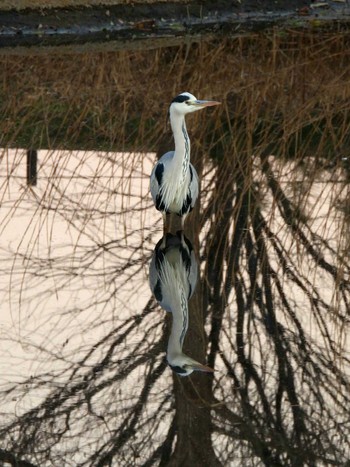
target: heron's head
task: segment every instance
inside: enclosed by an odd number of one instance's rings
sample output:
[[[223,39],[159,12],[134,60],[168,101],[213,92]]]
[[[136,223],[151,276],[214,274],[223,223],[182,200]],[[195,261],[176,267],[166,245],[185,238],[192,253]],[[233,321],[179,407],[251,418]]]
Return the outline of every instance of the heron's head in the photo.
[[[219,105],[220,102],[208,100],[199,100],[193,95],[187,92],[183,92],[174,98],[171,103],[169,110],[169,114],[176,113],[176,114],[185,115],[202,109],[206,107]]]
[[[186,376],[190,375],[194,371],[198,371],[212,373],[214,372],[214,369],[200,363],[193,359],[192,359],[184,354],[173,357],[174,358],[167,357],[168,363],[171,369],[176,373],[181,376]]]

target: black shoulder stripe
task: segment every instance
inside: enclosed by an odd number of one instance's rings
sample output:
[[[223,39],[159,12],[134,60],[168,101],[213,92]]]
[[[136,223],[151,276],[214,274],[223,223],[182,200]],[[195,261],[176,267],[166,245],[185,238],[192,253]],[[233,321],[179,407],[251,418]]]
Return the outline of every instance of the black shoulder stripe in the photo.
[[[189,165],[190,175],[190,184],[192,182],[193,178],[193,171],[191,165]]]
[[[189,300],[192,294],[192,287],[190,283],[189,282],[189,287],[188,298],[187,296],[188,300]]]
[[[186,213],[191,211],[192,209],[191,202],[192,204],[192,198],[189,191],[187,196],[183,204],[181,211],[180,210],[180,215],[182,215],[186,214]]]
[[[162,212],[165,211],[165,205],[162,197],[159,193],[156,197],[156,201],[155,206],[157,210]]]
[[[180,248],[180,249],[182,260],[184,264],[187,271],[189,271],[189,270],[191,266],[191,259],[189,255],[187,250],[185,248],[181,247]]]
[[[155,297],[158,302],[161,302],[163,297],[162,294],[161,285],[160,280],[158,280],[154,288],[153,292]]]
[[[187,246],[189,253],[190,255],[193,250],[193,248],[192,244],[189,239],[185,236],[184,235],[184,240]]]
[[[160,246],[162,242],[162,239],[161,239],[156,246],[155,251],[156,268],[159,270],[164,260],[164,253]]]
[[[164,165],[162,163],[158,163],[155,170],[155,176],[157,181],[159,185],[160,187],[162,183],[164,169]]]

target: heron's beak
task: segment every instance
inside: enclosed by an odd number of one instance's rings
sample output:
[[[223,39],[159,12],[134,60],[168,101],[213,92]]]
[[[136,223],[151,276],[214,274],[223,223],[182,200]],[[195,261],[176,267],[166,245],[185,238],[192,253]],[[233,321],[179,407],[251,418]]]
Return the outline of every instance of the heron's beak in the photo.
[[[193,370],[193,371],[197,371],[213,373],[215,370],[208,366],[200,364],[201,363],[196,362],[195,364],[189,366],[189,368]]]
[[[205,100],[197,100],[195,101],[188,101],[188,104],[197,107],[198,109],[201,108],[212,106],[220,105],[221,103],[217,101]]]

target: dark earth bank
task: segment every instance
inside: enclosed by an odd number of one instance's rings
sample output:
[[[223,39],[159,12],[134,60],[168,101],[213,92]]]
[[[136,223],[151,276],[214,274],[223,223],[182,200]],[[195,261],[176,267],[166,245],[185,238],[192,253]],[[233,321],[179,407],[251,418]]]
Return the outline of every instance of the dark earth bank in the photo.
[[[274,27],[287,28],[310,28],[317,31],[321,28],[334,29],[347,28],[350,18],[350,6],[348,0],[310,2],[305,0],[237,0],[235,1],[209,1],[204,4],[194,3],[185,4],[177,2],[117,5],[111,6],[68,8],[52,8],[0,11],[0,48],[31,47],[77,45],[114,41],[124,48],[137,45],[142,47],[146,39],[149,47],[154,40],[159,47],[159,40],[165,45],[170,44],[175,38],[179,43],[183,39],[210,37],[223,35],[233,36]]]

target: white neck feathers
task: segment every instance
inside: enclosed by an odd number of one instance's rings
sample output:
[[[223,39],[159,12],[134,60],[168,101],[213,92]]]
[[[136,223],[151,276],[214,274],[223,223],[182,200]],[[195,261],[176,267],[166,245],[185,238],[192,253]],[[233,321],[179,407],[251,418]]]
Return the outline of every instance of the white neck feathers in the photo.
[[[167,301],[172,312],[172,326],[168,344],[168,356],[173,356],[182,353],[183,342],[188,328],[188,280],[184,263],[180,255],[176,266],[168,261],[166,257],[164,258],[161,270],[160,277],[163,286],[163,290],[167,291]]]
[[[184,116],[174,111],[170,110],[170,121],[175,143],[175,149],[174,154],[170,162],[171,166],[166,175],[166,183],[162,189],[162,196],[166,210],[172,209],[174,211],[181,210],[183,202],[187,195],[189,179],[190,149],[190,140],[187,131]]]
[[[181,176],[181,180],[184,181],[188,172],[189,165],[190,161],[190,140],[188,135],[184,116],[173,111],[170,111],[170,119],[171,127],[173,132],[175,145],[175,152],[173,160],[174,167]]]

